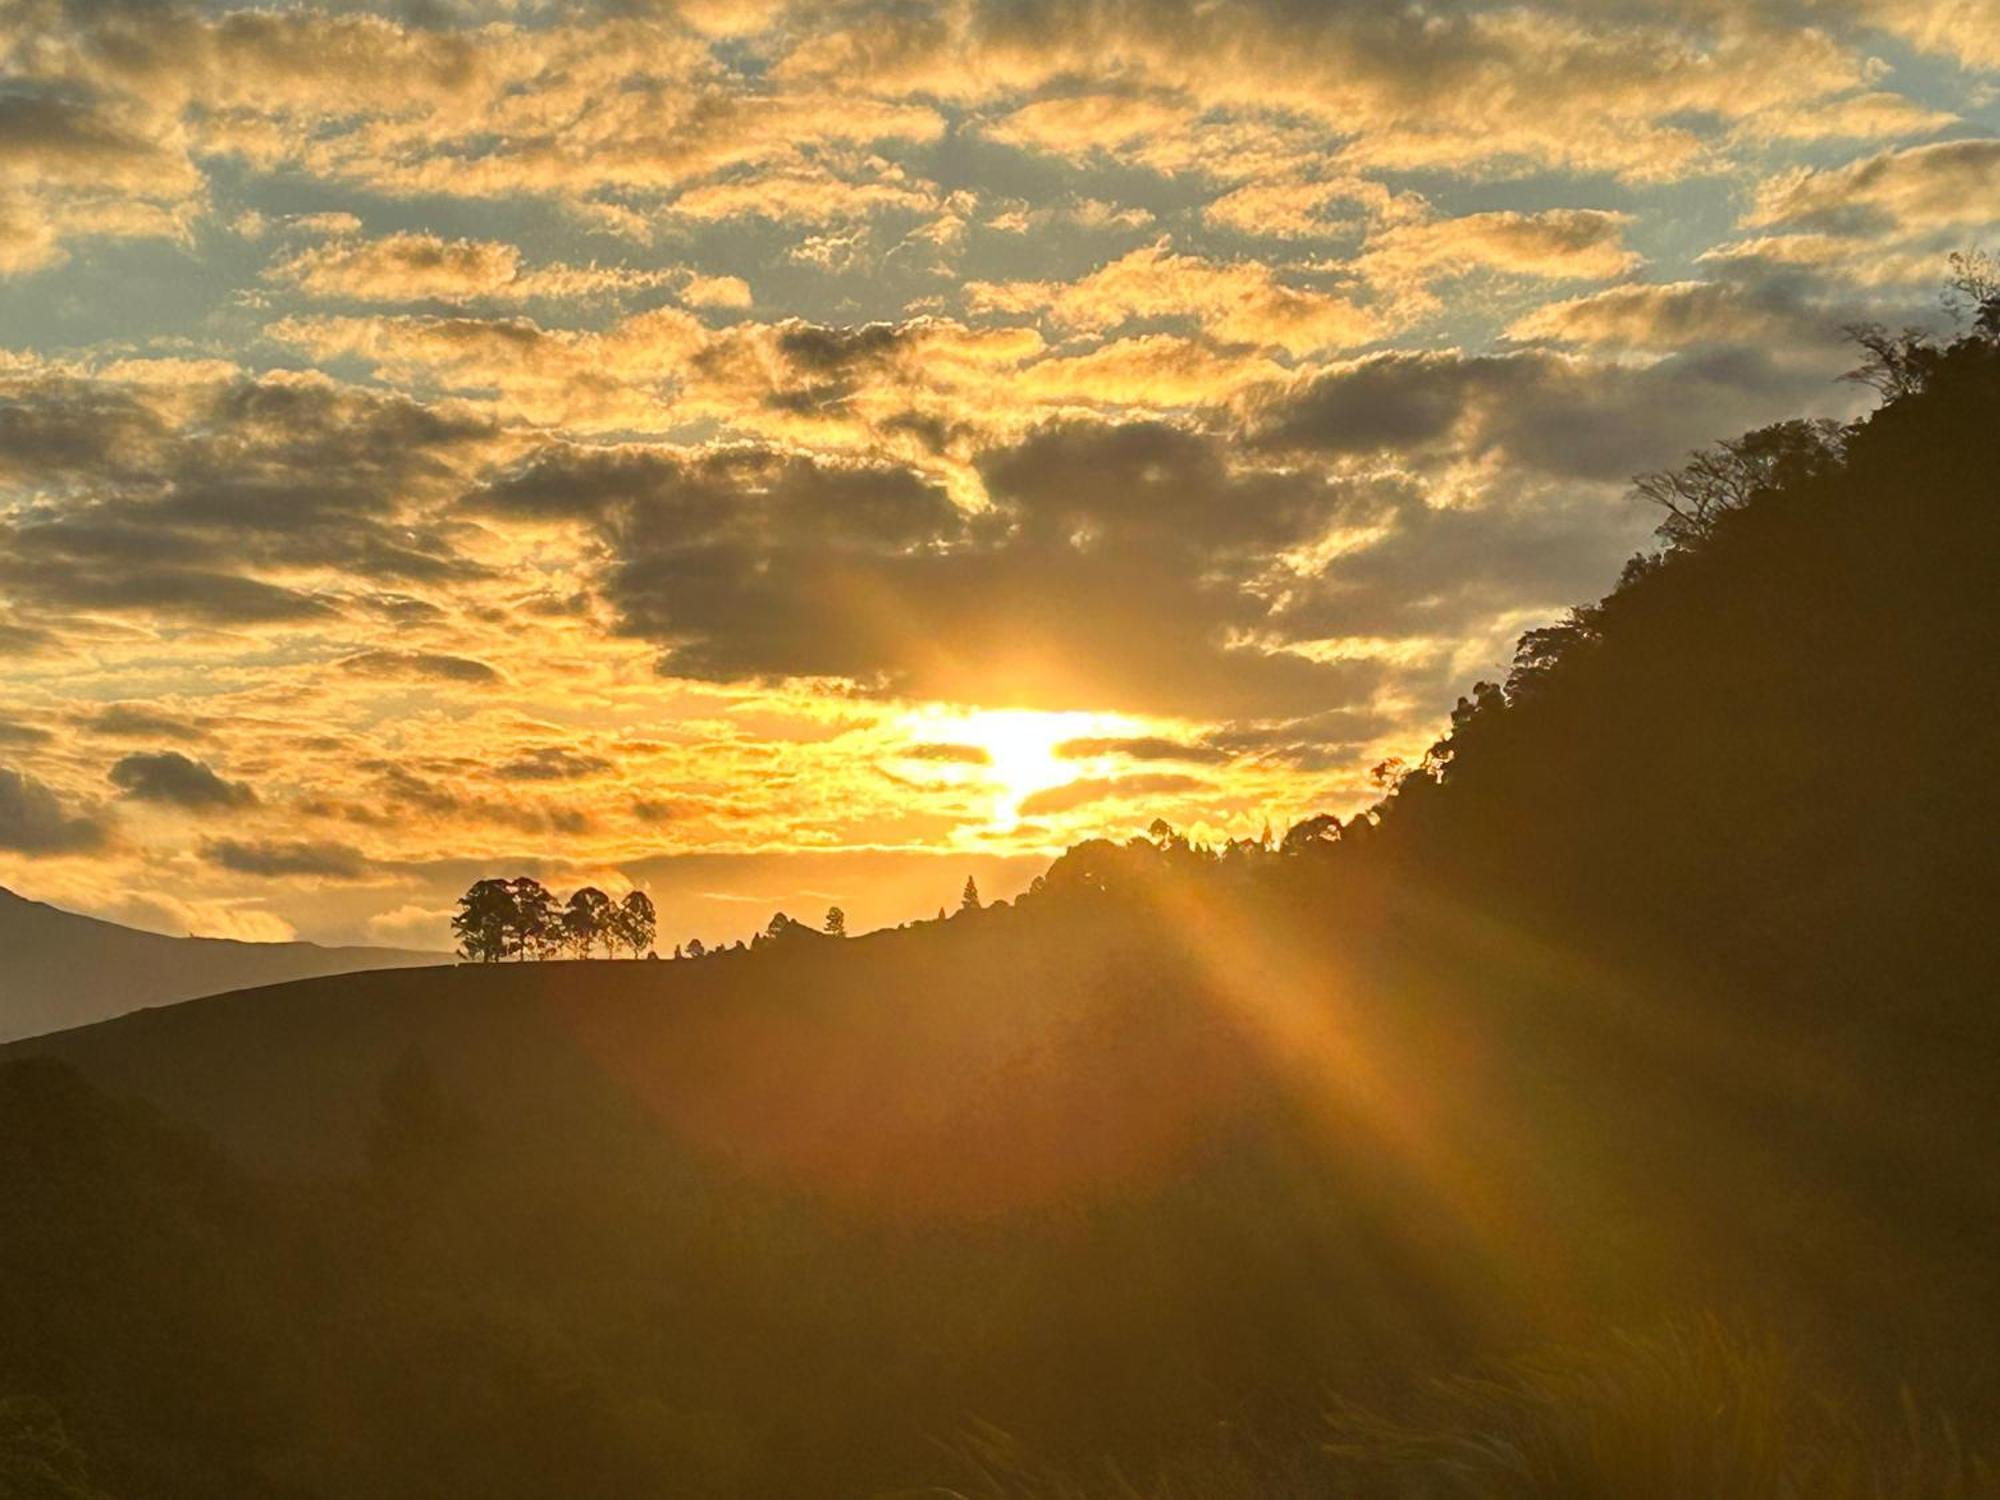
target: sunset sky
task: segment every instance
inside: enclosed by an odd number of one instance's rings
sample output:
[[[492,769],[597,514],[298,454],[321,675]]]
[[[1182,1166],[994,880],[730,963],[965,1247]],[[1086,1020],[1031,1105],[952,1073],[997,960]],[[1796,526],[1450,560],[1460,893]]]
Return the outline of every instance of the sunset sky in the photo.
[[[1048,0],[189,6],[166,0],[12,0],[0,22],[0,885],[159,931],[444,946],[452,897],[483,873],[651,891],[665,942],[742,936],[780,907],[813,920],[838,901],[856,929],[929,913],[971,874],[1010,895],[1069,841],[1168,820],[1215,839],[1366,803],[1376,762],[1420,753],[1473,680],[1504,674],[1514,635],[1606,590],[1653,525],[1626,480],[1764,419],[1858,410],[1842,323],[1936,319],[1946,257],[2000,228],[2000,8],[1986,0],[1595,0],[1385,5],[1357,0]]]

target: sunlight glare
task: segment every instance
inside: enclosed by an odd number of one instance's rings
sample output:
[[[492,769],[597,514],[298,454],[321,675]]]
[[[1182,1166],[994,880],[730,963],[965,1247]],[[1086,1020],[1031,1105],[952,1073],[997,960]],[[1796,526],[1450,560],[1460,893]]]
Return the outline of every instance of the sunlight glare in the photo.
[[[1080,711],[1050,712],[1020,709],[955,712],[935,710],[909,716],[904,725],[919,745],[964,745],[984,753],[986,763],[972,768],[969,779],[989,789],[993,798],[990,821],[1003,830],[1020,824],[1022,804],[1034,794],[1075,780],[1082,766],[1078,760],[1059,753],[1069,741],[1134,733],[1134,721],[1120,715]]]

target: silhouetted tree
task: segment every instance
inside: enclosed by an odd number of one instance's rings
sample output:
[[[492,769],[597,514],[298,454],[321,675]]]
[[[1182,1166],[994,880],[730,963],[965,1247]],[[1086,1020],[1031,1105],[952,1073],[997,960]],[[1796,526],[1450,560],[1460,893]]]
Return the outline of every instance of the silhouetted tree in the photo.
[[[823,925],[823,930],[829,935],[843,938],[847,935],[845,913],[839,906],[833,906],[828,909]]]
[[[1267,856],[1270,852],[1264,840],[1239,837],[1228,840],[1222,847],[1219,857],[1221,863],[1237,868],[1253,866]]]
[[[697,937],[689,939],[686,945],[686,956],[692,959],[699,959],[705,956],[707,949],[701,940]]]
[[[1711,534],[1721,516],[1745,508],[1758,493],[1775,486],[1801,484],[1839,461],[1843,428],[1830,420],[1794,420],[1768,426],[1695,453],[1681,469],[1640,476],[1633,485],[1638,497],[1668,512],[1657,533],[1670,549],[1694,546]]]
[[[1946,296],[1946,305],[1954,314],[1970,321],[1977,336],[2000,342],[2000,261],[1984,250],[1953,252],[1949,258],[1952,274]]]
[[[1845,332],[1868,356],[1844,378],[1870,386],[1890,402],[1920,391],[1935,367],[1938,352],[1923,328],[1907,326],[1897,335],[1878,323],[1849,324]]]
[[[982,905],[975,878],[968,876],[961,894],[960,911],[965,912],[978,911]]]
[[[550,892],[533,878],[523,876],[507,882],[513,903],[512,949],[521,960],[530,956],[540,960],[555,951],[561,940],[561,926],[554,899]]]
[[[1126,852],[1109,839],[1090,839],[1073,846],[1055,860],[1042,878],[1041,892],[1054,898],[1083,894],[1105,894],[1126,884],[1121,875],[1130,866]]]
[[[634,889],[626,895],[616,912],[613,924],[618,941],[631,950],[635,959],[652,947],[657,929],[657,914],[653,901],[643,892]]]
[[[451,928],[458,941],[458,953],[465,959],[477,962],[497,962],[509,954],[517,925],[515,898],[508,882],[500,879],[482,879],[469,888],[458,902],[458,910],[451,922]]]
[[[601,889],[584,886],[572,894],[560,917],[560,930],[564,945],[581,957],[588,957],[594,943],[603,942],[608,954],[617,935],[614,929],[614,910],[611,900]]]
[[[1342,834],[1341,820],[1335,815],[1319,813],[1292,825],[1287,831],[1279,847],[1282,855],[1294,857],[1311,853],[1337,842]]]

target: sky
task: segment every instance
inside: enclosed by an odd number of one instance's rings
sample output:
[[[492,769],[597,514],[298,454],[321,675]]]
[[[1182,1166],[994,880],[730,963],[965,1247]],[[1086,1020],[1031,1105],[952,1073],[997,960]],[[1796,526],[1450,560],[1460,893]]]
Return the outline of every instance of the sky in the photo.
[[[726,939],[840,903],[856,930],[929,914],[974,874],[989,897],[1011,895],[1068,843],[1169,821],[1209,840],[1370,802],[1372,766],[1422,754],[1474,680],[1504,676],[1516,635],[1606,591],[1654,524],[1628,480],[1764,421],[1859,411],[1847,323],[1939,323],[1947,254],[2000,239],[2000,7],[1987,0],[1437,0],[910,0],[204,5],[162,0],[14,0],[0,9],[0,885],[161,932],[444,947],[456,893],[491,873],[651,893],[665,941]]]

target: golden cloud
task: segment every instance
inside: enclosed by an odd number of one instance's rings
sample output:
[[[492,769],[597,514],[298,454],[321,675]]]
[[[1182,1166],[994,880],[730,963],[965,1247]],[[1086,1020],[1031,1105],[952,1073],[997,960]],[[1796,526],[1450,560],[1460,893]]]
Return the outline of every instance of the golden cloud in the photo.
[[[1886,219],[1893,227],[1904,230],[1993,223],[2000,198],[2000,137],[1966,139],[1885,151],[1838,167],[1802,170],[1771,180],[1760,189],[1754,209],[1744,222],[1752,227],[1787,225],[1850,227],[1871,216]]]
[[[975,312],[1041,313],[1059,326],[1092,331],[1112,330],[1147,319],[1188,319],[1219,340],[1301,353],[1348,348],[1370,341],[1384,330],[1376,315],[1341,296],[1282,283],[1272,266],[1256,261],[1219,262],[1177,252],[1164,240],[1131,252],[1072,282],[969,283],[966,300]]]
[[[558,265],[523,269],[518,247],[500,241],[447,240],[429,233],[401,233],[374,240],[340,240],[310,246],[274,263],[266,276],[318,298],[372,302],[504,300],[574,301],[659,286],[680,279],[674,271]]]

